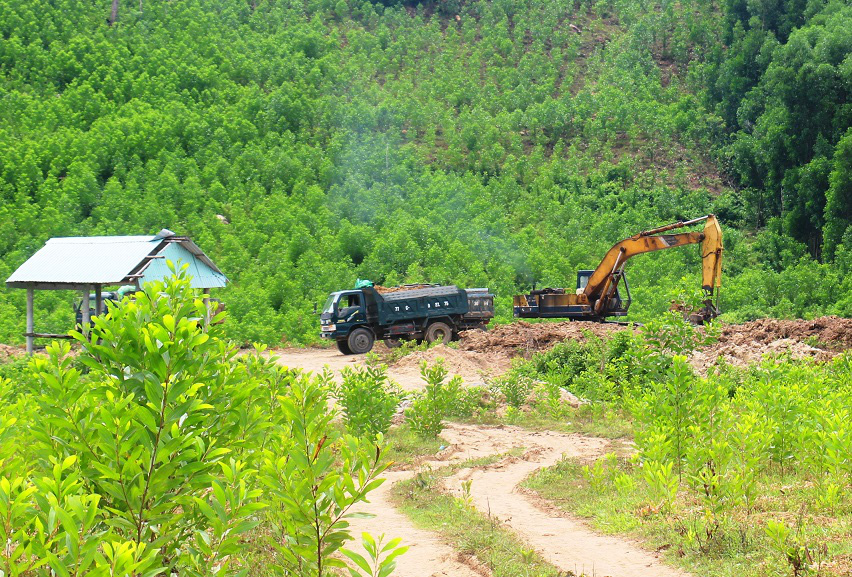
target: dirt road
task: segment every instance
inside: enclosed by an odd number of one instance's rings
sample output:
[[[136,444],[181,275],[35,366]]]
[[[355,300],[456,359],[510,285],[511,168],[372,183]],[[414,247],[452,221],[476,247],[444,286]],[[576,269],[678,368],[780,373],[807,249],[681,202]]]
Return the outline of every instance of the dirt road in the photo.
[[[606,440],[548,432],[536,433],[513,427],[491,427],[450,424],[443,434],[449,448],[426,463],[435,468],[477,457],[504,454],[513,449],[523,448],[522,457],[504,457],[492,465],[460,469],[445,481],[444,491],[460,495],[462,481],[470,481],[470,498],[477,509],[501,521],[556,567],[568,574],[620,577],[683,577],[687,574],[663,565],[656,556],[628,540],[597,534],[578,520],[569,517],[522,491],[518,485],[537,469],[555,464],[564,455],[587,458],[603,454]],[[443,358],[451,374],[459,374],[468,385],[483,385],[509,368],[513,357],[527,357],[567,338],[585,339],[584,330],[592,330],[601,336],[620,327],[582,323],[516,324],[497,327],[489,332],[464,335],[458,347],[441,346],[411,354],[389,367],[389,376],[407,390],[423,389],[418,364]],[[809,321],[785,321],[765,320],[723,327],[718,343],[696,352],[691,360],[699,371],[704,371],[721,356],[734,365],[758,361],[763,353],[785,353],[822,360],[852,346],[852,320],[826,317]],[[386,482],[360,510],[377,515],[372,519],[357,519],[352,522],[353,534],[367,531],[375,535],[400,536],[412,548],[398,560],[398,577],[487,576],[488,570],[466,558],[436,534],[416,528],[407,517],[395,509],[389,497],[393,483],[413,476],[414,470],[390,471]],[[343,356],[333,349],[290,349],[273,351],[282,364],[318,372],[326,366],[338,375],[343,368],[365,362],[365,355]]]
[[[485,386],[489,378],[502,374],[511,364],[508,358],[499,363],[487,354],[460,350],[440,345],[425,351],[417,351],[408,355],[389,367],[388,371],[389,377],[405,390],[419,390],[425,387],[420,375],[420,362],[425,361],[431,364],[442,358],[451,375],[460,375],[467,386]],[[343,355],[334,348],[323,349],[317,348],[297,349],[274,349],[269,353],[278,358],[278,362],[284,366],[297,367],[316,373],[321,372],[326,365],[338,378],[342,369],[348,366],[363,365],[366,361],[366,355]],[[375,350],[380,353],[387,353],[383,345]]]
[[[410,478],[414,475],[414,471],[392,471],[382,475],[387,481],[370,495],[370,503],[361,505],[357,511],[374,514],[375,517],[367,519],[352,519],[350,527],[357,541],[346,546],[366,556],[360,542],[361,532],[367,532],[376,537],[386,535],[385,543],[392,538],[403,537],[403,544],[411,548],[399,558],[394,577],[483,577],[474,564],[469,566],[466,560],[449,544],[443,541],[438,534],[417,528],[406,516],[395,508],[390,500],[390,493],[394,483]]]
[[[548,432],[529,432],[513,428],[501,429],[488,429],[466,426],[453,426],[447,430],[444,436],[450,443],[475,443],[479,445],[493,443],[493,436],[497,434],[510,444],[524,447],[527,451],[519,458],[505,458],[491,465],[469,469],[463,469],[445,481],[445,489],[452,494],[462,496],[462,482],[470,481],[470,496],[479,510],[501,521],[531,545],[548,561],[568,574],[622,577],[686,577],[685,573],[665,566],[653,555],[628,540],[598,534],[579,521],[562,515],[551,507],[539,506],[538,500],[520,491],[518,487],[523,480],[538,469],[556,464],[563,456],[588,458],[602,455],[608,442],[601,439]]]
[[[656,557],[628,540],[599,535],[579,521],[567,518],[552,509],[538,506],[535,499],[524,494],[518,487],[522,480],[539,468],[555,464],[563,455],[587,458],[602,455],[608,443],[602,439],[549,432],[534,432],[511,426],[490,427],[456,424],[450,424],[441,435],[449,445],[437,458],[418,464],[435,469],[463,461],[507,453],[513,449],[524,448],[522,457],[505,457],[493,465],[462,469],[446,480],[445,489],[452,494],[461,495],[461,482],[471,480],[470,496],[478,509],[502,522],[559,569],[579,575],[622,577],[686,577],[686,574],[663,565]],[[436,534],[416,528],[409,519],[396,510],[388,498],[393,483],[414,476],[415,470],[391,471],[386,483],[374,493],[369,504],[362,505],[358,510],[376,515],[373,519],[354,519],[351,524],[354,534],[359,535],[361,531],[403,537],[403,543],[411,545],[410,551],[398,559],[397,576],[402,577],[472,576],[489,574],[483,567],[463,557]]]
[[[529,323],[520,321],[511,324],[494,326],[490,331],[469,331],[462,334],[461,341],[450,347],[440,345],[425,351],[417,351],[401,359],[389,368],[389,375],[405,390],[423,389],[419,366],[421,361],[432,363],[443,357],[451,375],[460,374],[467,385],[482,385],[508,370],[515,357],[528,358],[537,352],[544,351],[565,340],[585,340],[588,333],[605,338],[614,331],[629,330],[619,325],[581,322]],[[842,351],[852,348],[852,320],[835,317],[821,317],[813,320],[788,320],[762,319],[738,325],[723,325],[717,342],[696,351],[690,356],[690,363],[701,375],[721,357],[729,364],[743,366],[759,361],[764,354],[788,354],[795,358],[812,358],[825,361]],[[365,355],[343,355],[335,349],[290,349],[272,350],[282,364],[317,372],[327,365],[338,374],[343,367],[365,362]],[[375,352],[385,356],[388,351],[383,344],[376,344]]]

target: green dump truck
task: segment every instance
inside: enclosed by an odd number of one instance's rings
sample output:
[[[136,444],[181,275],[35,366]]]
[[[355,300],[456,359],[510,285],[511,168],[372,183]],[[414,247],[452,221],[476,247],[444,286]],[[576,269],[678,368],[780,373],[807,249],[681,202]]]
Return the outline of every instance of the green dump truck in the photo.
[[[494,315],[494,295],[484,288],[470,289],[461,289],[455,286],[419,285],[415,287],[396,287],[392,289],[378,289],[372,286],[334,292],[328,298],[321,312],[321,337],[334,340],[342,354],[362,354],[370,351],[376,339],[382,339],[388,347],[398,346],[402,340],[410,340],[434,342],[456,340],[460,331],[474,329],[485,329]]]

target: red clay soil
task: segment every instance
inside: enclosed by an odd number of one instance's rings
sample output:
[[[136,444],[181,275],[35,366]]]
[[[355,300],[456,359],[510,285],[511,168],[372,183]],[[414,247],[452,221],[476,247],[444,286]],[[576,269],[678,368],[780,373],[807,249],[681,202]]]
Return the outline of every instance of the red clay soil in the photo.
[[[26,352],[24,348],[10,345],[0,344],[0,361],[6,361],[10,359],[24,356]]]
[[[690,363],[702,374],[721,357],[728,363],[737,366],[745,366],[760,361],[764,355],[774,355],[785,354],[797,359],[812,358],[818,361],[828,361],[838,353],[852,348],[852,320],[830,316],[809,320],[789,320],[761,319],[738,325],[728,325],[724,326],[717,342],[695,352],[690,356]]]
[[[788,353],[797,358],[812,357],[821,360],[829,359],[839,352],[852,348],[852,319],[830,316],[809,320],[791,320],[761,319],[737,325],[724,325],[717,342],[694,353],[691,361],[695,367],[713,365],[720,356],[735,365],[744,365],[759,361],[764,354],[777,354]],[[587,332],[603,338],[615,331],[630,330],[620,325],[587,322],[530,323],[521,321],[506,325],[498,325],[488,332],[470,331],[461,334],[460,350],[495,356],[500,355],[507,358],[520,357],[528,358],[537,352],[548,350],[554,345],[565,340],[585,341]]]
[[[779,339],[792,339],[824,350],[841,351],[852,348],[852,319],[841,318],[834,316],[828,316],[810,320],[791,320],[761,319],[738,325],[726,325],[723,329],[718,342],[722,344],[728,343],[741,344],[748,342],[768,344]]]
[[[591,322],[575,322],[569,321],[554,323],[533,323],[519,321],[506,325],[496,325],[487,332],[478,330],[462,332],[459,349],[478,352],[501,353],[508,357],[521,356],[527,358],[540,351],[549,349],[554,345],[566,340],[586,340],[585,331],[600,337],[606,337],[612,332],[626,329],[622,325]]]

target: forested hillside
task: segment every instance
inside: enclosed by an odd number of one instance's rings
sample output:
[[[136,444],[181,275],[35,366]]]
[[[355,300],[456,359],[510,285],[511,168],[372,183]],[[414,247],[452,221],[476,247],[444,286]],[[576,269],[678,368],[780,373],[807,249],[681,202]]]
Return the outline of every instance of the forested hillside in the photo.
[[[240,342],[306,342],[318,339],[313,304],[364,277],[387,285],[405,282],[437,282],[489,287],[498,294],[500,316],[509,318],[511,294],[537,286],[572,286],[577,268],[594,267],[611,243],[646,228],[715,212],[725,228],[726,254],[722,306],[730,320],[852,313],[852,7],[840,0],[671,1],[451,0],[418,4],[361,0],[123,0],[111,25],[111,0],[0,0],[0,277],[5,278],[52,236],[153,233],[164,227],[192,237],[232,279],[222,296],[229,308],[228,333]],[[694,248],[638,257],[628,268],[636,321],[651,317],[700,285],[699,255]],[[0,290],[0,342],[20,342],[23,329],[24,291]],[[38,294],[40,330],[66,331],[73,319],[68,293]]]

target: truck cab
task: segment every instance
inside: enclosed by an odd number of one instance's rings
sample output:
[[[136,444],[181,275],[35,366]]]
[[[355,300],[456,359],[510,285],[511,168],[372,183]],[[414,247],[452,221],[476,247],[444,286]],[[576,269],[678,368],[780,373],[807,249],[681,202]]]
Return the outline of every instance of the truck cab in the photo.
[[[366,309],[364,301],[364,293],[360,290],[331,292],[320,314],[322,338],[334,338],[336,334],[347,334],[352,327],[366,322]]]

